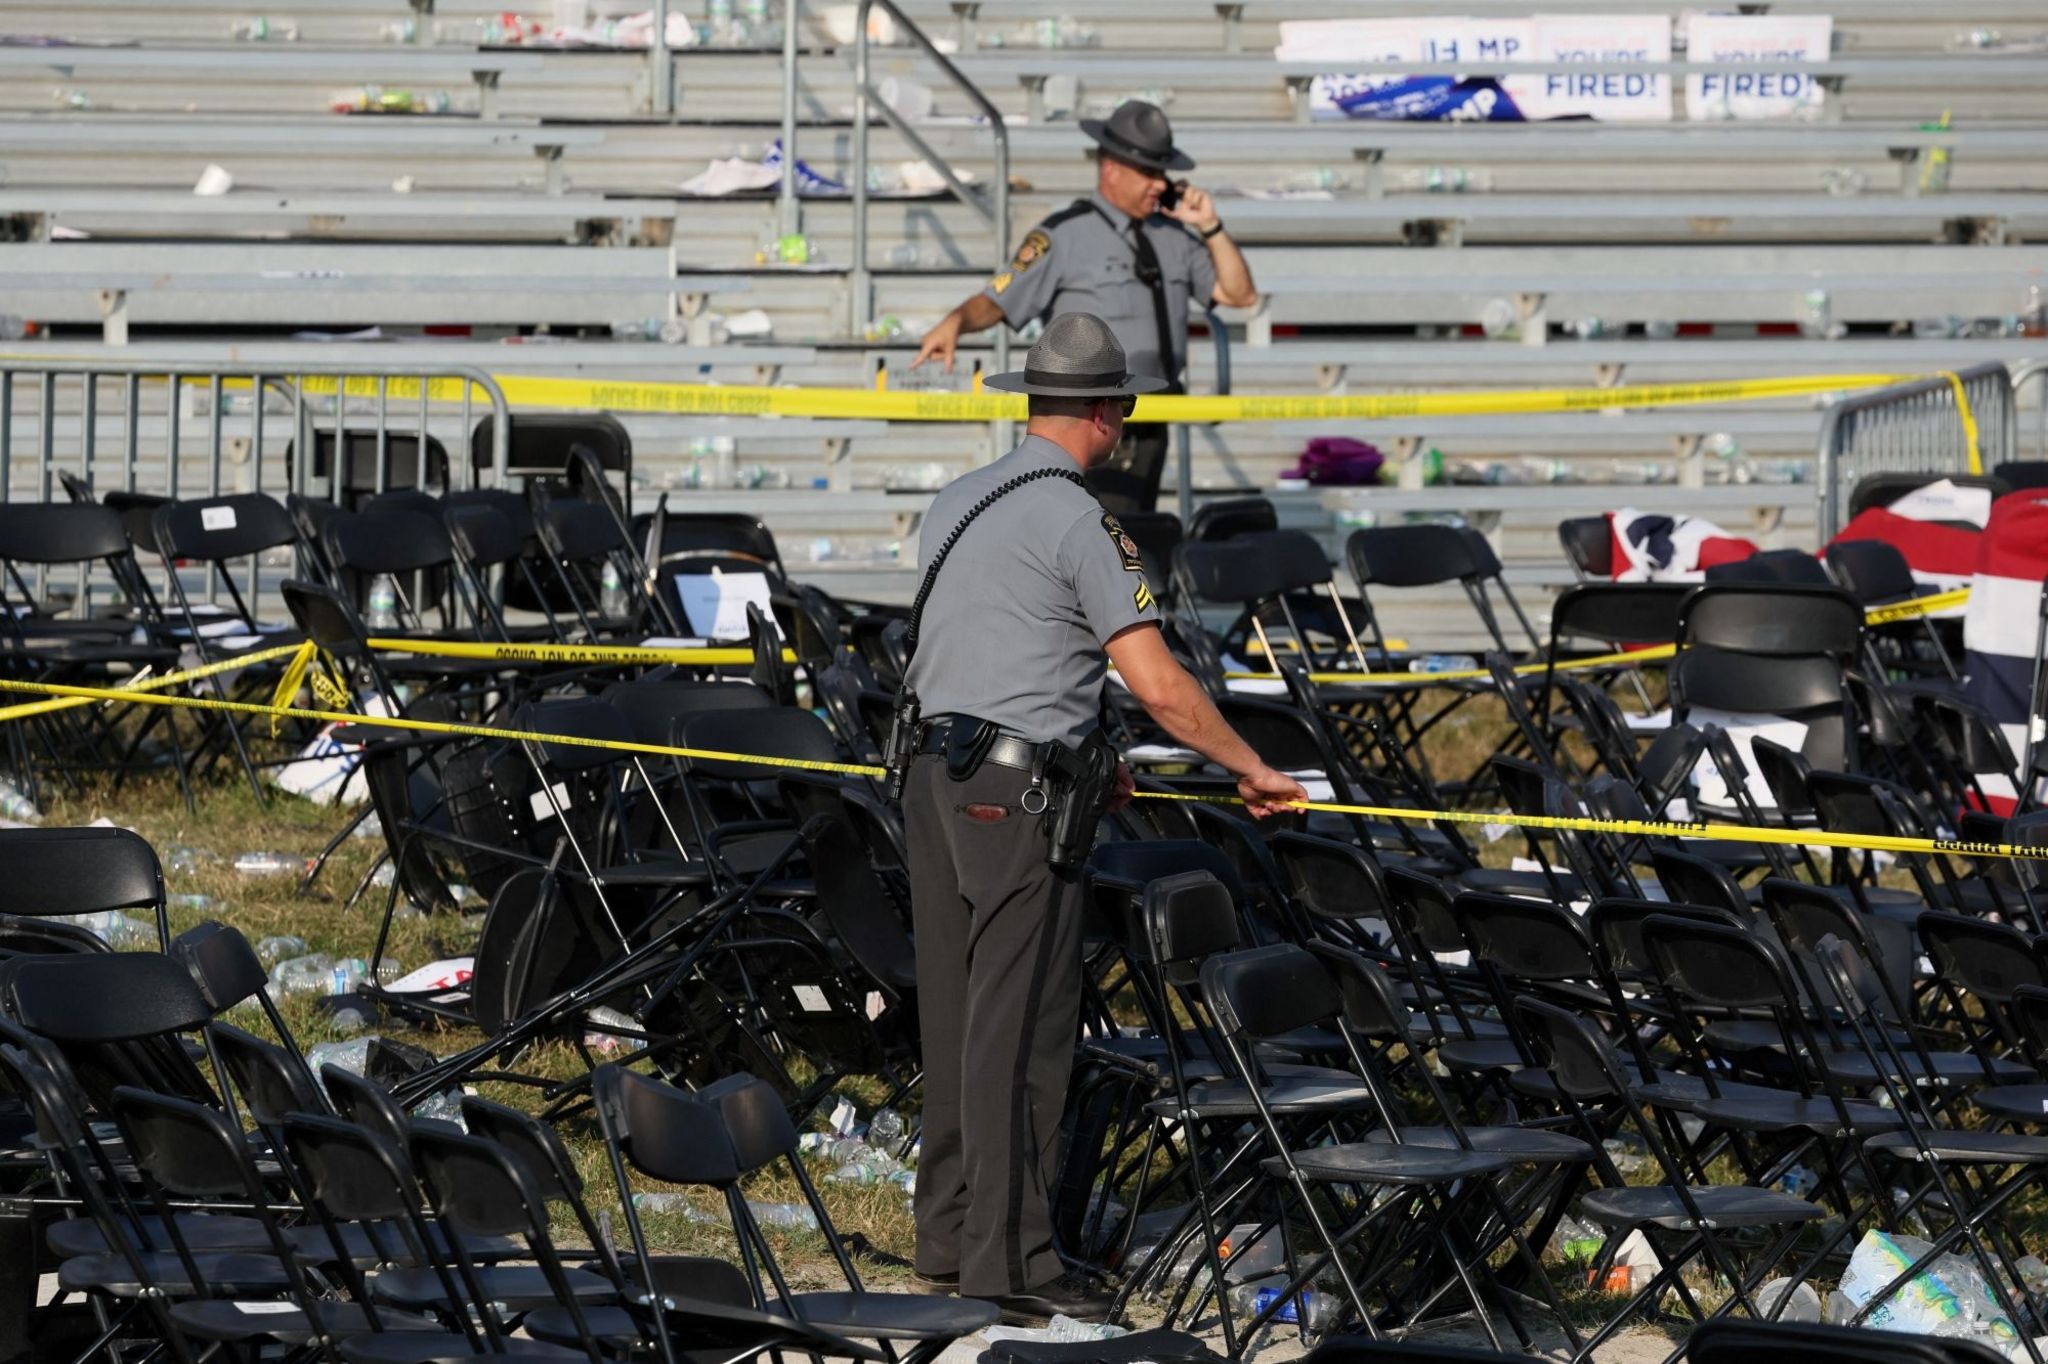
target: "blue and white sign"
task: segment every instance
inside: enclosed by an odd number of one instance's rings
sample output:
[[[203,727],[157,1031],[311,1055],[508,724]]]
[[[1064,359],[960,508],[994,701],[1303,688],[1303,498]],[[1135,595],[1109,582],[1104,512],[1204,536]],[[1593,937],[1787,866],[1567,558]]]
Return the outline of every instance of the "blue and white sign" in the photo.
[[[1688,61],[1737,64],[1824,61],[1832,51],[1832,18],[1825,15],[1695,15],[1688,16],[1686,33]],[[1687,118],[1692,121],[1819,119],[1823,111],[1826,93],[1810,74],[1802,73],[1737,71],[1688,74],[1686,82]]]
[[[1670,77],[1652,72],[1608,69],[1508,77],[1502,84],[1528,119],[1590,118],[1602,121],[1670,121],[1673,113]],[[1532,21],[1531,62],[1582,63],[1609,67],[1670,62],[1673,33],[1668,15],[1542,15]]]

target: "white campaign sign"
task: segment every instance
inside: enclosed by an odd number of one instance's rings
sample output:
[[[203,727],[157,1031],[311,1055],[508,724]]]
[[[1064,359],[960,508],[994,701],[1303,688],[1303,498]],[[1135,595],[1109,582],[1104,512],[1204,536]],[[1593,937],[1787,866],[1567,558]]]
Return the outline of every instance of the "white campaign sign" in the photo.
[[[1662,74],[1617,71],[1511,76],[1502,82],[1528,120],[1587,117],[1603,121],[1670,121],[1672,114],[1670,79]],[[1539,62],[1654,63],[1671,61],[1671,21],[1666,15],[1542,15],[1535,17],[1529,60]]]
[[[1528,60],[1533,24],[1527,19],[1443,18],[1286,21],[1281,24],[1281,42],[1274,55],[1281,60],[1356,60],[1363,66],[1392,67],[1385,71],[1314,76],[1309,87],[1311,117],[1319,119],[1345,118],[1344,97],[1400,80],[1400,63],[1446,63],[1467,60],[1495,62]]]
[[[1687,60],[1694,62],[1735,63],[1777,63],[1826,59],[1832,51],[1832,17],[1825,15],[1693,15],[1687,19]],[[1783,119],[1818,119],[1821,115],[1826,93],[1812,77],[1803,73],[1689,73],[1686,86],[1687,118],[1692,121]]]
[[[673,575],[673,582],[692,629],[698,634],[712,640],[737,640],[747,638],[747,606],[756,605],[773,621],[770,591],[765,574],[754,572],[723,572],[714,568],[710,573],[680,573]]]

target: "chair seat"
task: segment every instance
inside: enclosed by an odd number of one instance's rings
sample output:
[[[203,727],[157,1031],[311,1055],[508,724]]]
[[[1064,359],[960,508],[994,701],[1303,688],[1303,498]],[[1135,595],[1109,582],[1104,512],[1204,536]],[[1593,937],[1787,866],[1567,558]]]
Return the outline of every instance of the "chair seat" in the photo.
[[[1476,1126],[1463,1129],[1472,1148],[1480,1153],[1502,1157],[1514,1163],[1567,1163],[1592,1160],[1592,1149],[1585,1141],[1564,1132],[1509,1126]],[[1406,1146],[1440,1150],[1461,1150],[1455,1132],[1447,1126],[1399,1128],[1400,1142]],[[1394,1138],[1383,1129],[1369,1134],[1368,1143],[1391,1144]]]
[[[240,1251],[270,1253],[271,1244],[261,1222],[254,1218],[220,1214],[187,1213],[175,1215],[175,1224],[188,1249],[197,1252],[219,1252]],[[52,1253],[61,1259],[107,1252],[110,1248],[99,1224],[88,1218],[71,1218],[49,1224],[45,1240]],[[132,1244],[146,1240],[169,1248],[160,1219],[146,1215],[139,1225],[124,1218]]]
[[[371,1226],[362,1222],[339,1225],[342,1245],[354,1267],[365,1269],[384,1264],[410,1267],[419,1263],[407,1247],[406,1238],[394,1227],[385,1227],[373,1238]],[[285,1233],[289,1242],[309,1260],[321,1264],[333,1264],[338,1258],[334,1243],[320,1224],[295,1227]],[[528,1255],[528,1249],[514,1237],[467,1237],[462,1244],[474,1261],[488,1262]],[[444,1223],[429,1223],[429,1234],[440,1251],[449,1248]],[[415,1126],[432,1120],[415,1118]]]
[[[975,1333],[996,1322],[1000,1313],[995,1304],[972,1298],[947,1297],[913,1293],[829,1291],[794,1294],[788,1304],[770,1304],[770,1313],[791,1315],[811,1326],[842,1335],[875,1340],[911,1340],[954,1339]]]
[[[837,1358],[888,1359],[879,1349],[843,1338],[818,1325],[742,1305],[670,1294],[664,1296],[664,1318],[676,1343],[692,1351],[717,1349],[724,1357],[741,1358],[744,1347],[766,1348],[780,1344]],[[617,1348],[623,1353],[645,1350],[651,1328],[640,1325],[651,1313],[614,1305],[583,1307],[583,1316],[592,1336],[602,1345]],[[527,1314],[520,1323],[524,1332],[535,1339],[572,1346],[580,1341],[572,1314],[564,1307],[548,1307]]]
[[[1267,1107],[1277,1115],[1343,1111],[1371,1105],[1371,1091],[1359,1080],[1279,1079],[1261,1091]],[[1189,1106],[1201,1118],[1252,1117],[1259,1111],[1248,1086],[1234,1080],[1189,1085]],[[1156,1116],[1171,1118],[1179,1113],[1182,1105],[1172,1095],[1148,1103],[1147,1110]]]
[[[1691,1113],[1710,1124],[1749,1131],[1784,1131],[1801,1129],[1823,1136],[1844,1136],[1845,1129],[1842,1114],[1846,1112],[1849,1128],[1860,1134],[1897,1129],[1905,1120],[1894,1111],[1871,1103],[1849,1102],[1838,1107],[1831,1099],[1780,1092],[1703,1101],[1691,1106]]]
[[[220,1296],[258,1297],[283,1291],[289,1284],[284,1264],[274,1256],[242,1252],[193,1254],[202,1284],[191,1284],[184,1263],[174,1251],[143,1252],[138,1258],[153,1287],[171,1297]],[[71,1257],[58,1266],[58,1284],[68,1291],[99,1292],[122,1298],[137,1296],[142,1290],[128,1257],[108,1252]]]
[[[1511,1163],[1505,1156],[1417,1145],[1408,1146],[1363,1142],[1297,1151],[1290,1157],[1306,1178],[1323,1182],[1399,1185],[1432,1184],[1497,1172]],[[1287,1164],[1277,1156],[1264,1159],[1260,1168],[1270,1176],[1285,1177]]]
[[[491,1300],[514,1312],[557,1304],[560,1300],[539,1266],[500,1266],[487,1267],[478,1271],[479,1282]],[[429,1267],[386,1270],[368,1278],[368,1286],[375,1299],[405,1307],[422,1308],[446,1306],[448,1301],[441,1275]],[[583,1270],[563,1269],[564,1281],[579,1302],[604,1302],[616,1299],[616,1291],[606,1279]]]
[[[241,1341],[268,1337],[293,1346],[311,1339],[314,1334],[306,1312],[291,1302],[278,1300],[237,1301],[229,1300],[206,1300],[173,1304],[170,1314],[184,1332],[200,1338],[221,1341]],[[371,1330],[365,1310],[359,1304],[321,1301],[313,1305],[326,1332],[341,1337]],[[386,1309],[377,1313],[380,1328],[387,1331],[445,1332],[443,1325],[431,1319]]]
[[[1445,1068],[1455,1073],[1473,1073],[1519,1069],[1526,1064],[1521,1051],[1510,1037],[1474,1038],[1452,1037],[1437,1048],[1437,1058]]]
[[[1970,1052],[1931,1052],[1924,1060],[1917,1052],[1902,1049],[1903,1069],[1884,1064],[1883,1073],[1946,1086],[1972,1088],[2033,1080],[2037,1074],[2032,1067],[2002,1056],[1990,1059],[1987,1079],[1986,1064]],[[1821,1063],[1826,1074],[1841,1083],[1857,1087],[1877,1085],[1880,1068],[1876,1060],[1863,1052],[1834,1052],[1823,1057]]]
[[[2003,1085],[1975,1090],[1970,1095],[1971,1103],[1992,1118],[2001,1121],[2015,1121],[2048,1125],[2048,1084],[2025,1084]]]
[[[1864,1142],[1865,1151],[1883,1153],[1907,1160],[1934,1161],[1942,1163],[2000,1165],[2048,1163],[2048,1138],[2019,1133],[1946,1129],[1935,1131],[1922,1131],[1919,1135],[1929,1150],[1923,1154],[1915,1143],[1913,1134],[1906,1131],[1882,1133]]]
[[[1733,1227],[1778,1225],[1814,1221],[1826,1216],[1826,1209],[1783,1191],[1733,1185],[1707,1187],[1687,1186],[1689,1194],[1712,1229],[1723,1230]],[[1673,1230],[1698,1230],[1675,1188],[1661,1186],[1606,1188],[1589,1191],[1578,1203],[1578,1214],[1605,1228],[1618,1229],[1650,1225]]]
[[[1523,871],[1495,868],[1479,868],[1458,873],[1452,880],[1458,889],[1511,896],[1518,895],[1549,900],[1553,897],[1552,880],[1540,871]],[[1555,873],[1555,884],[1571,899],[1588,899],[1590,894],[1576,876],[1560,867]]]
[[[1505,1024],[1495,1019],[1467,1015],[1462,1026],[1456,1017],[1446,1014],[1436,1015],[1436,1028],[1432,1029],[1431,1018],[1416,1014],[1410,1018],[1409,1035],[1418,1042],[1427,1044],[1439,1029],[1448,1040],[1459,1041],[1495,1041],[1510,1037],[1511,1033]],[[1469,1039],[1462,1036],[1467,1030],[1473,1035]]]
[[[337,1349],[345,1364],[462,1364],[475,1359],[549,1361],[588,1361],[588,1355],[581,1350],[530,1339],[514,1338],[504,1339],[498,1352],[472,1346],[464,1336],[407,1331],[357,1335],[340,1340]]]
[[[1700,1104],[1716,1099],[1772,1098],[1782,1095],[1783,1091],[1764,1086],[1722,1079],[1717,1080],[1713,1091],[1701,1077],[1677,1072],[1660,1072],[1654,1082],[1631,1086],[1631,1092],[1640,1102],[1659,1107],[1690,1112]]]

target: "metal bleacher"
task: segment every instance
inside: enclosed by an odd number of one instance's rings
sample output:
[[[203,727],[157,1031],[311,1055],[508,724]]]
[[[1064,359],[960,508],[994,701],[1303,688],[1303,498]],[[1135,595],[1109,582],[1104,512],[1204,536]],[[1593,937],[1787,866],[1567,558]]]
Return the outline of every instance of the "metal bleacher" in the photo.
[[[882,367],[898,387],[918,333],[988,273],[998,246],[982,210],[944,194],[871,193],[864,262],[853,261],[856,206],[844,195],[779,202],[776,188],[698,199],[679,187],[715,157],[760,155],[784,132],[784,55],[779,49],[573,50],[485,45],[495,0],[270,0],[261,13],[298,40],[235,41],[244,10],[209,0],[73,0],[9,5],[0,58],[0,310],[45,326],[11,354],[290,367],[317,355],[363,364],[621,379],[868,386]],[[1781,0],[1744,9],[1834,15],[1836,52],[1802,68],[1829,88],[1827,119],[1813,123],[1686,123],[1620,124],[1447,125],[1301,122],[1303,80],[1326,65],[1272,59],[1283,19],[1409,16],[1432,7],[1388,0],[1125,0],[1084,15],[1096,47],[1029,47],[1018,30],[1077,9],[1056,0],[899,0],[1005,118],[1011,239],[1093,183],[1076,119],[1138,92],[1163,100],[1253,264],[1262,306],[1222,316],[1239,391],[1321,393],[1582,386],[1813,373],[1914,374],[1980,362],[2041,360],[2048,200],[2048,55],[1968,47],[1973,30],[2048,28],[2039,0]],[[1191,431],[1193,488],[1204,494],[1269,488],[1311,435],[1346,435],[1379,443],[1402,472],[1398,489],[1280,494],[1288,521],[1334,534],[1368,519],[1457,512],[1489,528],[1518,574],[1551,577],[1558,517],[1618,505],[1699,509],[1785,544],[1811,538],[1813,457],[1822,404],[1803,398],[1737,408],[1208,426]],[[683,506],[761,511],[802,566],[813,541],[897,542],[912,532],[924,495],[883,490],[904,465],[959,470],[992,453],[988,426],[626,414],[639,482]],[[847,181],[855,163],[853,55],[809,4],[799,7],[792,135],[817,173]],[[916,136],[979,186],[997,175],[990,127],[923,54],[892,45],[872,50],[872,75],[928,84],[934,101]],[[447,111],[433,115],[335,115],[329,101],[362,85],[405,88]],[[875,596],[907,592],[906,573],[880,552],[861,566],[812,565]],[[813,248],[808,266],[758,266],[755,251],[797,217]],[[1538,482],[1419,487],[1429,449],[1500,479]],[[773,487],[699,488],[706,447]],[[870,164],[889,170],[919,154],[895,128],[872,125]],[[1683,0],[1577,0],[1577,12],[1681,13]],[[758,308],[768,336],[724,343],[721,316]],[[1485,339],[1478,325],[1507,299],[1521,339]],[[1530,0],[1461,0],[1460,14],[1529,15]],[[1192,381],[1213,392],[1219,357],[1198,339]],[[290,338],[370,327],[383,339],[351,346]],[[670,320],[676,346],[612,337]],[[191,193],[210,164],[233,174],[226,194]],[[947,387],[993,361],[981,337]],[[14,459],[11,494],[28,496],[27,460]],[[595,0],[597,15],[646,7]]]

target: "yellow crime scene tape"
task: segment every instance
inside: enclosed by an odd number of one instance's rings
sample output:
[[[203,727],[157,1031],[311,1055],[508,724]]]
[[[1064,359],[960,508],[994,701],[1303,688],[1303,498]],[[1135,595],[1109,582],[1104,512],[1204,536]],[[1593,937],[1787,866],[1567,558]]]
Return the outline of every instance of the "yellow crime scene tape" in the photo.
[[[207,665],[139,679],[116,689],[123,697],[130,698],[138,694],[242,669],[300,653],[304,646],[287,644],[255,651]],[[0,722],[19,719],[81,707],[93,703],[85,699],[58,699],[0,708]]]
[[[382,652],[418,654],[428,656],[512,662],[620,664],[747,665],[755,661],[752,649],[744,647],[674,646],[633,646],[495,642],[374,637],[365,641],[372,649]],[[797,662],[794,651],[783,649],[784,662]]]
[[[1425,673],[1403,672],[1326,672],[1309,674],[1310,680],[1319,685],[1427,686],[1450,682],[1491,678],[1490,669],[1478,668]],[[1564,672],[1667,660],[1675,655],[1676,645],[1662,644],[1634,650],[1583,657],[1555,663],[1536,662],[1514,666],[1510,671],[1517,676],[1541,675],[1547,671]],[[1970,588],[1957,588],[1865,610],[1866,625],[1884,624],[1931,614],[1968,603]],[[1276,680],[1277,672],[1225,672],[1224,676],[1234,680]]]
[[[0,692],[62,697],[82,702],[122,702],[431,734],[600,749],[651,756],[677,757],[758,767],[880,778],[886,770],[876,765],[831,762],[518,730],[508,728],[171,695],[154,692],[0,678]],[[2048,860],[2048,848],[1972,841],[1837,834],[1824,831],[1721,824],[1526,816],[1503,812],[1435,811],[1311,801],[1296,803],[1288,808],[1415,822],[1506,825],[1614,834],[1997,858]],[[1236,797],[1138,791],[1138,798],[1242,805]]]
[[[1140,397],[1132,421],[1186,423],[1398,419],[1443,416],[1519,415],[1763,401],[1885,386],[1923,376],[1888,374],[1838,374],[1631,386],[1395,394],[1157,395]],[[694,415],[963,422],[1024,419],[1027,401],[1023,395],[611,380],[570,377],[493,374],[508,403],[517,407]],[[305,376],[299,383],[303,393],[413,401],[461,402],[472,395],[473,382],[459,377]]]

